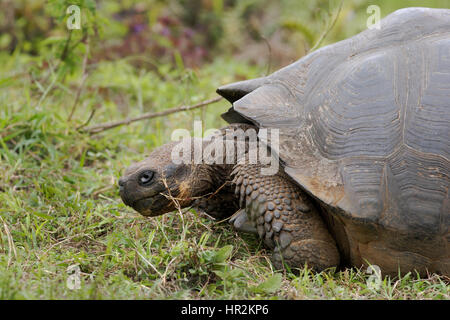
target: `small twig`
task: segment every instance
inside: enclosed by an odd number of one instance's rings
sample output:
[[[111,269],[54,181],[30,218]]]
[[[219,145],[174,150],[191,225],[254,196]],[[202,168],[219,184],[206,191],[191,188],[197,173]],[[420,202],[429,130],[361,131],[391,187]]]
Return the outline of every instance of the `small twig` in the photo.
[[[54,69],[53,70],[57,71],[59,68],[62,62],[63,61],[65,60],[67,55],[69,51],[69,45],[71,40],[72,34],[72,28],[69,32],[69,34],[66,40],[66,42],[59,60]],[[51,75],[54,72],[50,72],[43,80],[42,83],[45,83]]]
[[[76,130],[79,130],[84,127],[88,125],[92,119],[96,112],[98,108],[97,107],[93,107],[89,116],[85,123],[84,123],[76,128]]]
[[[71,40],[72,34],[73,29],[70,29],[69,32],[69,34],[64,47],[60,58],[60,61],[64,61],[65,60],[67,55],[69,51],[69,45]]]
[[[163,281],[162,284],[165,285],[166,281],[167,274],[169,270],[170,265],[179,257],[177,256],[175,256],[167,265],[163,275],[162,276]]]
[[[104,192],[114,188],[116,186],[112,185],[107,185],[109,186],[103,187],[99,189],[94,192],[93,192],[92,196],[93,198],[97,198],[99,194],[100,194]]]
[[[230,216],[223,219],[219,221],[215,222],[215,224],[220,224],[233,218],[237,215],[239,214],[239,212],[243,209],[238,209],[237,211]]]
[[[272,50],[270,43],[264,36],[260,35],[261,39],[266,43],[268,50],[268,64],[266,74],[266,76],[269,75],[271,70]]]
[[[180,197],[174,197],[171,195],[166,194],[161,192],[160,194],[168,199],[180,201],[189,201],[196,200],[208,197],[207,200],[208,200],[213,196],[217,194],[226,184],[226,183],[219,188],[219,189],[214,192],[210,192],[202,195],[197,196],[178,198]]]
[[[75,237],[80,235],[78,234],[75,235],[71,236],[63,240],[59,241],[58,242],[53,244],[43,252],[43,254],[38,258],[40,259],[45,255],[52,249],[57,246],[65,242],[69,241]]]
[[[79,44],[83,42],[87,39],[89,35],[86,31],[87,30],[83,30],[83,35],[81,39],[80,39],[71,46],[70,49],[68,46],[66,53],[75,49]],[[65,60],[65,56],[64,59],[62,60]]]
[[[135,249],[135,251],[144,261],[146,263],[162,278],[163,278],[163,283],[165,282],[165,278],[164,280],[163,276],[152,263],[141,254],[138,250],[139,249]]]
[[[53,78],[51,82],[47,88],[44,91],[36,106],[37,107],[39,107],[45,99],[47,95],[52,89],[58,77],[58,73],[55,73],[55,69],[54,69],[50,67],[50,74],[54,75],[53,76]]]
[[[70,113],[67,119],[67,121],[71,121],[73,115],[75,111],[79,101],[82,90],[84,86],[84,84],[88,76],[88,74],[86,71],[87,62],[89,53],[89,38],[86,39],[85,53],[83,58],[82,67],[82,78],[80,84],[76,93],[76,96]]]
[[[183,213],[181,209],[182,209],[179,201],[172,196],[170,188],[168,186],[167,182],[165,178],[162,179],[162,180],[166,189],[168,193],[168,197],[174,204],[177,210],[177,212],[181,220],[182,230],[183,228],[182,237],[182,241],[186,240],[185,239],[186,234],[185,223],[183,216]],[[163,280],[165,283],[165,278]]]
[[[322,42],[328,34],[333,28],[336,22],[342,8],[343,2],[343,0],[341,0],[338,10],[334,17],[332,21],[329,25],[327,29],[323,32],[316,43],[309,51],[311,52],[315,50]]]
[[[188,211],[192,209],[192,206],[188,206],[190,207],[185,208],[185,210],[180,213],[183,215],[188,212]]]
[[[268,53],[268,60],[267,67],[266,76],[269,75],[271,70],[272,50],[270,43],[267,38],[262,35],[259,31],[255,30],[252,31],[255,32],[257,37],[258,37],[265,42],[264,43],[267,45]]]
[[[14,243],[14,241],[10,232],[8,226],[4,220],[3,217],[0,216],[0,218],[3,224],[5,232],[7,236],[9,249],[7,267],[11,266],[10,265],[12,260],[12,253],[14,253],[14,257],[17,258],[17,252]]]
[[[152,113],[146,113],[140,116],[119,121],[105,123],[89,127],[83,130],[83,131],[91,134],[95,134],[107,130],[120,126],[129,124],[138,121],[153,118],[164,116],[174,113],[191,110],[205,106],[220,101],[223,97],[217,97],[217,98],[206,100],[194,105],[189,106],[185,106],[185,105],[175,108],[168,109],[160,112]]]
[[[173,197],[171,193],[170,188],[168,186],[167,182],[165,178],[163,178],[162,181],[168,193],[168,195],[163,195],[165,196],[172,201],[177,209],[177,211],[181,213],[181,206],[177,198]]]
[[[225,186],[230,185],[230,181],[225,181],[221,186],[208,197],[208,201],[210,199],[223,189]]]

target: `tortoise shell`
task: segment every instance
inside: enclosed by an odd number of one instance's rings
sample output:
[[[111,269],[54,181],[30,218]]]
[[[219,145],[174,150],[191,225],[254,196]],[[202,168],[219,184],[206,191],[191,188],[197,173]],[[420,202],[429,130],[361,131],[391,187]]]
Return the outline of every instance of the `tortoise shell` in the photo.
[[[266,77],[243,81],[221,87],[216,91],[234,104],[222,117],[229,122],[251,122],[262,128],[279,128],[279,156],[287,173],[307,192],[318,199],[338,237],[338,242],[353,264],[368,257],[375,261],[380,258],[393,260],[392,269],[402,259],[423,268],[443,270],[450,274],[450,210],[449,193],[450,125],[450,9],[407,8],[395,12],[380,21],[380,29],[366,30],[351,38],[322,48],[305,56],[296,62]]]

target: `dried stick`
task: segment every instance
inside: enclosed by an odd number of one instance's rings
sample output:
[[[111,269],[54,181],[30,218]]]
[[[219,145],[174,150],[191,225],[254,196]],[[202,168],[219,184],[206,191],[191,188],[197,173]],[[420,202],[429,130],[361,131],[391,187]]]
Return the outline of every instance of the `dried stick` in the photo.
[[[90,114],[88,118],[85,123],[84,123],[76,128],[78,130],[79,130],[84,127],[88,125],[92,119],[94,115],[97,110],[97,107],[94,106],[92,109]]]
[[[10,232],[7,224],[1,216],[0,215],[0,219],[3,224],[5,232],[7,237],[9,247],[8,258],[7,267],[8,269],[11,263],[13,254],[14,254],[14,257],[17,258],[17,252],[14,243],[14,241]]]
[[[188,106],[182,106],[165,110],[160,112],[152,113],[146,113],[140,116],[132,118],[128,118],[124,120],[114,122],[110,122],[97,125],[89,127],[83,130],[84,131],[89,133],[94,134],[123,125],[127,125],[134,122],[147,119],[164,116],[174,113],[191,110],[205,106],[220,101],[223,97],[217,97],[217,98],[206,100],[194,105]]]
[[[330,24],[329,24],[327,29],[325,29],[318,40],[315,44],[309,51],[310,52],[314,51],[322,42],[328,34],[333,28],[338,18],[342,8],[343,4],[343,0],[341,0],[339,7],[336,14],[334,15],[333,19]]]

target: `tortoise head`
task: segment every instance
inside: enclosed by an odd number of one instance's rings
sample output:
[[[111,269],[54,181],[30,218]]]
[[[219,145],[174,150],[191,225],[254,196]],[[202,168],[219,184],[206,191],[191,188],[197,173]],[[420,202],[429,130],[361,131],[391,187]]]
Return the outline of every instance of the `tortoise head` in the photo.
[[[195,138],[185,138],[180,142],[171,142],[157,148],[145,159],[128,167],[123,175],[119,180],[120,195],[124,203],[145,216],[156,216],[181,208],[191,206],[196,199],[209,195],[209,200],[213,197],[216,191],[221,189],[228,178],[236,161],[237,154],[233,152],[234,155],[230,164],[224,162],[229,160],[223,152],[225,148],[225,140],[227,129],[233,130],[240,129],[243,134],[245,130],[256,128],[245,124],[237,124],[226,127],[205,139]],[[211,159],[208,155],[207,150],[211,151]],[[234,142],[237,136],[231,135]],[[198,154],[202,161],[198,161]],[[220,160],[216,163],[213,159]]]
[[[125,204],[132,207],[141,214],[147,216],[157,216],[175,210],[177,201],[181,207],[189,206],[192,202],[190,199],[193,190],[191,190],[193,174],[193,167],[189,164],[182,163],[177,165],[172,161],[171,156],[172,149],[176,143],[169,143],[156,149],[144,160],[133,164],[127,168],[124,174],[119,180],[120,196]]]

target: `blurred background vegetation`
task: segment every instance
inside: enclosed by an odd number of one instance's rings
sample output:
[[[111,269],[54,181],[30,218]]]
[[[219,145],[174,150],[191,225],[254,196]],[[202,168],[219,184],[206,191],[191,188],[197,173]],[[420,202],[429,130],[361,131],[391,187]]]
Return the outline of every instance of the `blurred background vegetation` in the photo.
[[[287,64],[297,59],[310,49],[330,21],[340,4],[339,0],[192,0],[151,0],[147,1],[131,0],[112,1],[90,0],[0,0],[0,50],[10,53],[17,52],[39,55],[44,59],[59,58],[70,34],[71,49],[63,58],[72,61],[79,51],[73,50],[89,36],[92,40],[90,61],[118,59],[138,55],[152,61],[133,61],[141,67],[154,70],[154,64],[182,62],[186,67],[198,67],[213,60],[216,56],[232,55],[246,62],[268,64],[268,46],[270,46],[274,68]],[[367,6],[375,4],[380,7],[382,17],[400,8],[413,6],[448,7],[449,0],[419,1],[415,0],[381,1],[356,0],[344,2],[337,22],[323,44],[331,43],[351,36],[365,29],[368,16]],[[69,16],[65,11],[73,3],[82,9],[82,29],[71,32],[67,30],[65,23]]]
[[[116,184],[118,177],[131,162],[140,160],[156,146],[169,141],[174,128],[192,128],[194,119],[201,119],[206,127],[218,128],[226,125],[219,115],[230,107],[225,100],[205,108],[138,122],[92,135],[81,129],[92,125],[184,105],[191,105],[216,96],[215,89],[222,84],[266,75],[300,58],[312,49],[350,37],[365,29],[368,16],[367,7],[374,4],[379,6],[383,17],[399,8],[415,6],[450,8],[450,0],[415,1],[411,0],[348,1],[332,0],[124,0],[118,1],[80,0],[0,0],[0,299],[29,298],[268,298],[434,298],[449,299],[449,288],[437,275],[420,282],[411,274],[395,282],[384,281],[382,291],[374,292],[367,288],[365,271],[314,274],[305,269],[299,276],[287,272],[275,273],[268,261],[269,254],[256,238],[236,234],[227,224],[211,222],[192,210],[181,216],[174,214],[148,219],[137,215],[120,201]],[[66,287],[67,267],[72,265],[80,266],[83,286],[76,292]],[[67,8],[74,4],[81,8],[81,30],[69,30]]]
[[[166,0],[151,0],[147,1],[131,0],[114,1],[88,0],[0,0],[0,59],[5,62],[0,78],[0,88],[9,86],[17,78],[28,79],[37,94],[42,94],[51,84],[51,90],[70,90],[81,84],[79,78],[88,77],[82,92],[72,92],[72,99],[63,99],[66,111],[72,114],[80,101],[99,110],[94,120],[102,120],[103,115],[112,116],[118,110],[122,115],[194,102],[202,95],[200,87],[210,90],[211,96],[220,84],[268,74],[302,57],[325,35],[321,46],[347,38],[365,29],[368,16],[367,7],[376,3],[380,8],[382,17],[402,7],[421,6],[446,8],[450,6],[450,0],[415,1],[411,0],[392,1],[388,0],[371,1],[367,0],[342,1],[338,0]],[[66,23],[70,16],[66,11],[72,3],[81,7],[81,30],[68,30]],[[112,105],[113,111],[99,106]],[[170,94],[172,89],[177,91],[176,95]]]

